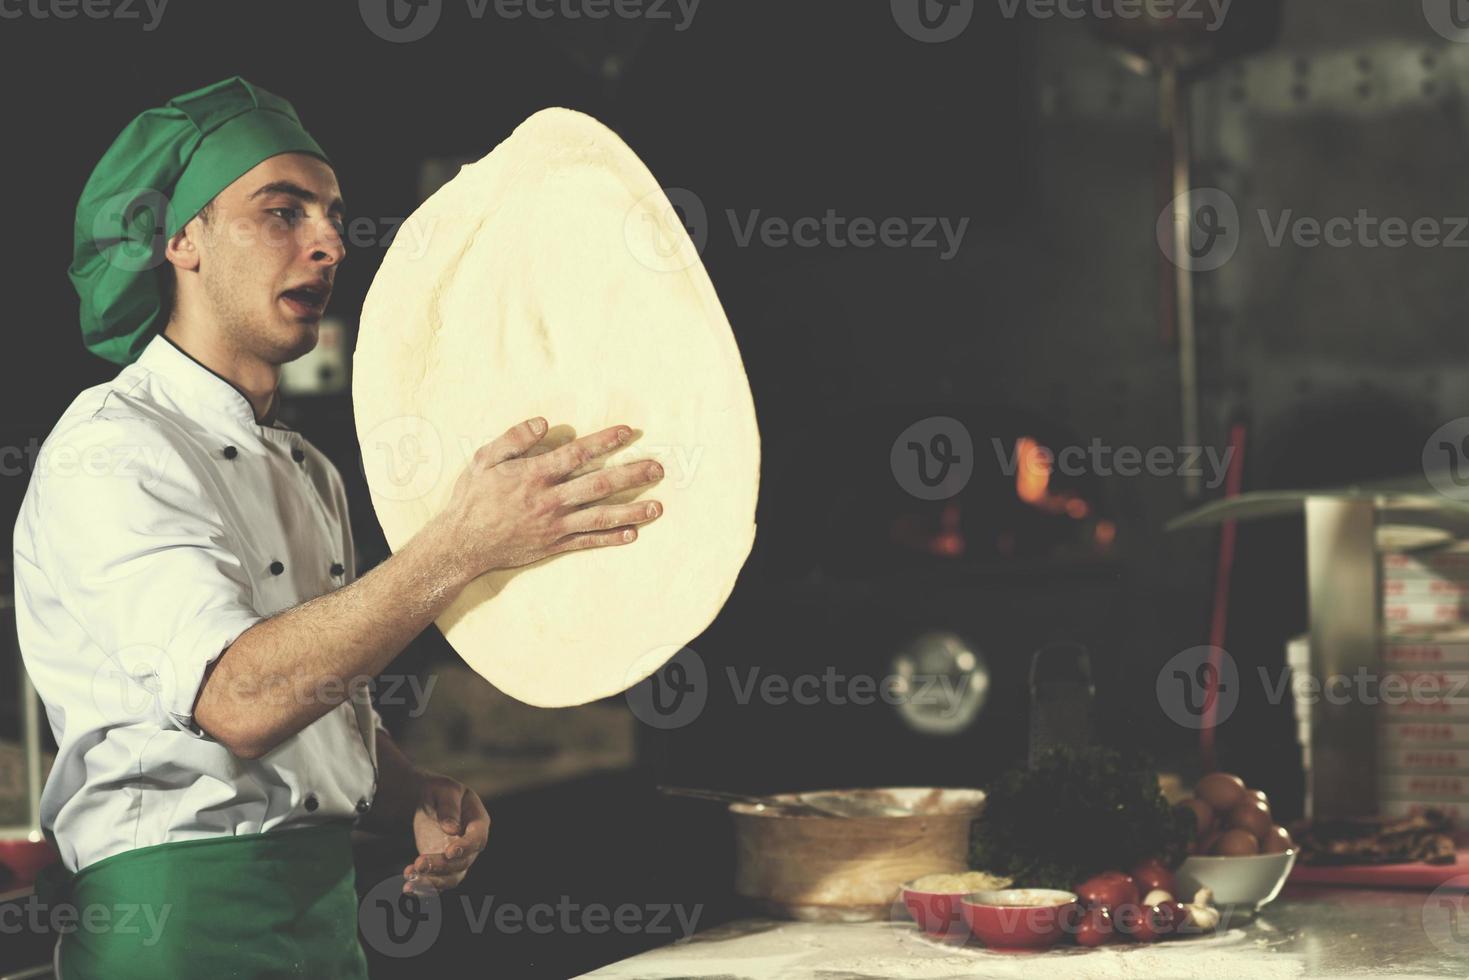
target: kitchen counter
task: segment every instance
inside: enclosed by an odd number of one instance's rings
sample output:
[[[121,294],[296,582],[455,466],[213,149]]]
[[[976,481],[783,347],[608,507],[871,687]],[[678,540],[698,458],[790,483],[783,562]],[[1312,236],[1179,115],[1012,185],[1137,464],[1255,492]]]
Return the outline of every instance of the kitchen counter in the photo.
[[[1065,946],[1041,953],[1000,953],[973,946],[949,948],[922,937],[910,923],[820,924],[748,918],[695,936],[690,942],[645,953],[584,975],[599,980],[942,980],[971,977],[1064,980],[1068,978],[1354,978],[1377,977],[1464,978],[1469,975],[1469,896],[1462,892],[1383,891],[1293,886],[1251,921],[1229,921],[1214,935],[1148,945],[1119,944],[1091,950]]]

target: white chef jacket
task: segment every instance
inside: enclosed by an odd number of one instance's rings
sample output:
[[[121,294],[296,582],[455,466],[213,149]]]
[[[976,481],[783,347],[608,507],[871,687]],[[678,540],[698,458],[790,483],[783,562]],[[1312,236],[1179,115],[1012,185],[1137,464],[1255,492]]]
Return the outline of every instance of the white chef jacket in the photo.
[[[112,381],[86,390],[76,398],[42,445],[14,530],[14,561],[17,626],[23,661],[44,703],[59,750],[41,799],[41,823],[73,872],[119,852],[167,842],[262,832],[356,816],[368,811],[376,788],[378,716],[364,681],[354,684],[351,697],[256,761],[240,759],[194,725],[193,708],[207,667],[246,629],[268,617],[351,582],[355,557],[342,478],[330,461],[298,433],[282,425],[257,425],[250,403],[234,387],[160,335]]]

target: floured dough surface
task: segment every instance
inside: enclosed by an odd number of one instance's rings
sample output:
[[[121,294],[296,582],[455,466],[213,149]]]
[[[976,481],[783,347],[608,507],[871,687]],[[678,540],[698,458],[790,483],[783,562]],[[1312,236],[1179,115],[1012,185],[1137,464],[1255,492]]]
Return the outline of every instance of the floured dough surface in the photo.
[[[726,601],[753,543],[759,476],[759,437],[753,402],[736,342],[696,248],[651,173],[617,136],[590,116],[550,108],[532,116],[486,158],[465,167],[401,226],[366,297],[353,364],[353,409],[372,501],[390,547],[397,551],[443,507],[474,451],[517,423],[540,414],[552,424],[547,447],[623,422],[641,433],[629,446],[606,459],[608,464],[657,457],[666,471],[662,482],[611,502],[648,497],[664,502],[664,514],[628,546],[561,555],[521,569],[489,573],[468,586],[437,623],[468,665],[505,693],[534,706],[567,706],[618,694],[653,672],[708,626]]]

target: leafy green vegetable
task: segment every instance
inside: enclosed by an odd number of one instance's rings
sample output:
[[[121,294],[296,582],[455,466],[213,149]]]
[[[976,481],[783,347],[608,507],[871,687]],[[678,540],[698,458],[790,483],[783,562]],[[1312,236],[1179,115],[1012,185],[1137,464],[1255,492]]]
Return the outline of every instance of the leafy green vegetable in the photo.
[[[1145,759],[1130,759],[1112,748],[1095,747],[1082,750],[1054,749],[1042,756],[1035,767],[1009,770],[988,787],[984,818],[975,824],[971,842],[971,864],[975,868],[1016,878],[1017,887],[1043,887],[1069,890],[1096,873],[1112,869],[1128,871],[1140,860],[1157,855],[1173,866],[1182,858],[1190,836],[1192,816],[1172,809],[1158,789],[1156,774]]]

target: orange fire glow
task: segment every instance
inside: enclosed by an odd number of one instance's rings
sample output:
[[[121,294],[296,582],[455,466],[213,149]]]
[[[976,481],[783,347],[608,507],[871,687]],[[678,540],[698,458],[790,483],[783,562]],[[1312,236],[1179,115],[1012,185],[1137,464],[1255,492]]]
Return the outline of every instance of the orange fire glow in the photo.
[[[1017,440],[1015,457],[1017,462],[1016,491],[1020,500],[1047,513],[1064,514],[1076,520],[1085,519],[1090,513],[1090,508],[1086,501],[1070,493],[1051,493],[1050,486],[1052,471],[1052,454],[1033,438],[1026,436]]]

